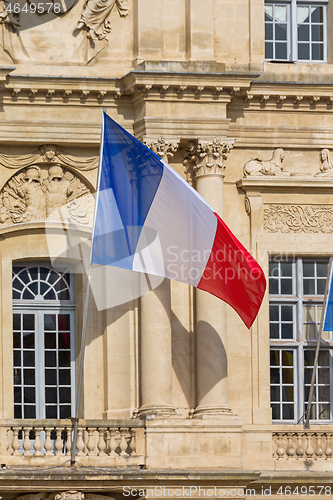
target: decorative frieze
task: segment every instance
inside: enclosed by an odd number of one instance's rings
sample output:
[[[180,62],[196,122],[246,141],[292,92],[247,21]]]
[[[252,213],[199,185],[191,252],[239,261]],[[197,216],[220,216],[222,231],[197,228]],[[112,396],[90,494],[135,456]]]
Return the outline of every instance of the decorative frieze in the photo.
[[[333,205],[305,205],[283,204],[268,204],[264,206],[264,219],[263,226],[266,231],[272,233],[278,233],[276,232],[287,233],[291,232],[298,233],[333,233]]]
[[[186,146],[181,151],[183,158],[183,163],[187,180],[191,185],[194,178],[195,179],[204,175],[211,175],[211,174],[224,176],[224,171],[226,167],[224,162],[228,157],[228,155],[232,148],[235,140],[223,138],[216,138],[211,141],[189,141]]]

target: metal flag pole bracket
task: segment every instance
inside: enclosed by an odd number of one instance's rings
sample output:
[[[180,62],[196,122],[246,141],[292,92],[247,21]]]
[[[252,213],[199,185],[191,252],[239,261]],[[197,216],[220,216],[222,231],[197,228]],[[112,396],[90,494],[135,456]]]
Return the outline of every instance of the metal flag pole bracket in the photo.
[[[312,374],[308,403],[306,414],[306,420],[303,428],[311,428],[309,423],[311,410],[313,399],[314,391],[314,387],[318,362],[322,335],[325,318],[326,311],[331,280],[332,278],[332,268],[333,258],[330,257],[328,268],[328,272],[325,289],[321,318],[319,330],[316,323],[317,337],[317,342],[315,354],[314,364]]]

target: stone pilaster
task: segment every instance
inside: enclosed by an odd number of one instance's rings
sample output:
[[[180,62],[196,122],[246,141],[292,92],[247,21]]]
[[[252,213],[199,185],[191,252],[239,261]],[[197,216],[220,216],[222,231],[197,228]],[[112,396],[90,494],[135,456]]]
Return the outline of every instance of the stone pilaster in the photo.
[[[228,402],[227,338],[226,323],[226,304],[209,293],[196,289],[196,335],[197,383],[197,406],[194,410],[193,416],[199,418],[233,416]],[[224,163],[233,145],[233,141],[225,138],[216,138],[211,141],[192,141],[188,143],[187,148],[183,150],[185,171],[188,181],[192,182],[201,196],[206,200],[219,215],[223,218],[223,181],[225,167]]]

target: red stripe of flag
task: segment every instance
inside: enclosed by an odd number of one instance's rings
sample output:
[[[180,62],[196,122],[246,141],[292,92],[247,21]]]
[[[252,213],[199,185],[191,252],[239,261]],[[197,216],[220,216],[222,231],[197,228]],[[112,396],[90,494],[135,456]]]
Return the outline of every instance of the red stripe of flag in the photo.
[[[237,312],[244,322],[247,327],[251,327],[257,315],[264,296],[266,285],[266,281],[265,276],[261,268],[251,255],[232,233],[219,216],[215,213],[217,220],[217,228],[211,253],[203,274],[197,287],[212,294],[226,302]]]

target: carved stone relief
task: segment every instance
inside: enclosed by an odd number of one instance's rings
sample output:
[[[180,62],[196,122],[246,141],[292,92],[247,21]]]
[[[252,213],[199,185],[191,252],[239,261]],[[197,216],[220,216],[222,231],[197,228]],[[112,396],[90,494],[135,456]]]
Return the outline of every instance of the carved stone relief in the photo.
[[[266,231],[272,233],[278,233],[276,232],[287,233],[291,232],[298,233],[333,233],[333,205],[303,205],[281,204],[270,204],[264,206],[264,221],[263,226]]]
[[[233,146],[234,141],[223,138],[215,138],[212,142],[196,141],[189,141],[186,147],[181,150],[184,159],[183,163],[187,180],[191,184],[194,179],[202,175],[217,174],[224,176],[225,165],[224,162],[227,158]]]
[[[22,60],[28,60],[29,56],[27,50],[24,46],[18,29],[20,26],[20,13],[11,13],[7,11],[7,0],[0,0],[0,46],[5,54],[8,56],[8,60],[15,63]]]
[[[81,45],[78,49],[78,52],[82,54],[84,58],[84,62],[87,64],[95,58],[108,44],[108,39],[107,37],[111,30],[111,25],[108,18],[115,5],[121,17],[127,16],[129,11],[128,7],[127,0],[87,0],[84,5],[80,19],[76,25],[74,33],[78,30],[82,30],[87,33]]]
[[[0,191],[0,226],[25,222],[44,221],[62,221],[88,225],[92,223],[94,204],[94,199],[85,183],[72,172],[64,168],[59,164],[50,164],[48,168],[33,165],[13,175]]]
[[[282,148],[278,148],[274,150],[271,160],[265,161],[258,158],[255,158],[247,162],[244,167],[244,176],[262,176],[264,175],[269,176],[286,177],[291,175],[284,171],[282,164],[284,157],[284,152]]]
[[[320,151],[320,171],[315,174],[315,176],[322,177],[329,177],[333,178],[333,162],[330,155],[330,151],[329,150],[325,148]]]

